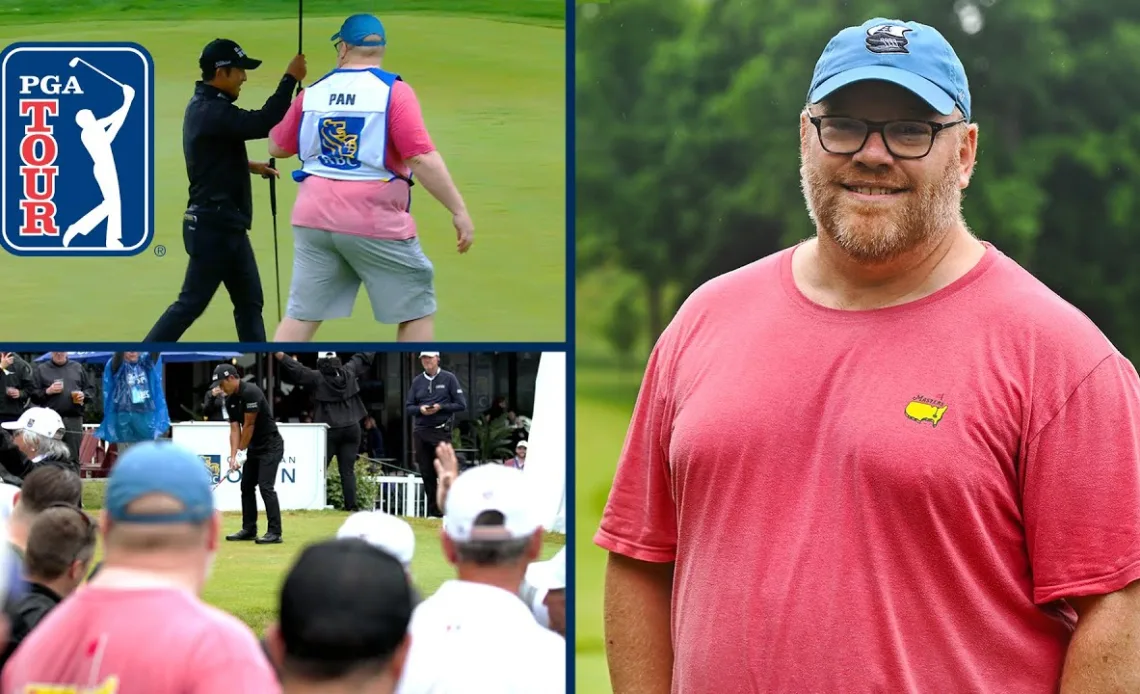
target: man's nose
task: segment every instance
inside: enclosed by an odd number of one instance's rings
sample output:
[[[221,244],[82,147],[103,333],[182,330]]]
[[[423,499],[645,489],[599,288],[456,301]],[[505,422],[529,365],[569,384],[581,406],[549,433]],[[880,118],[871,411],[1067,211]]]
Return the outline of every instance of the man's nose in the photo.
[[[853,156],[853,160],[870,167],[876,167],[886,165],[892,163],[894,159],[886,145],[882,133],[876,132],[869,134],[867,139],[862,149]]]

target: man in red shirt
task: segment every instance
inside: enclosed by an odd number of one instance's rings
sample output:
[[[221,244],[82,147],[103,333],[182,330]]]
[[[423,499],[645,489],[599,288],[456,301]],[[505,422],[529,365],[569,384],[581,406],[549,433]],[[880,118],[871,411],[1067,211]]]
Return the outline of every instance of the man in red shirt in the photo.
[[[3,669],[0,688],[5,693],[31,694],[75,688],[84,691],[124,694],[214,694],[221,692],[279,693],[281,688],[252,631],[236,618],[202,602],[199,594],[209,575],[220,537],[221,516],[214,509],[210,480],[199,456],[177,444],[147,441],[134,446],[116,462],[108,481],[101,527],[105,552],[103,567],[95,578],[61,603],[28,636]]]
[[[800,124],[803,188],[817,236],[717,278],[693,292],[660,338],[652,353],[596,542],[611,553],[606,578],[606,646],[615,693],[986,692],[1037,694],[1140,691],[1140,588],[1140,378],[1091,321],[996,248],[972,236],[961,215],[961,195],[974,170],[979,127],[970,121],[970,94],[962,64],[937,30],[915,23],[876,19],[835,35],[817,64]],[[711,357],[728,350],[740,357],[731,363]]]

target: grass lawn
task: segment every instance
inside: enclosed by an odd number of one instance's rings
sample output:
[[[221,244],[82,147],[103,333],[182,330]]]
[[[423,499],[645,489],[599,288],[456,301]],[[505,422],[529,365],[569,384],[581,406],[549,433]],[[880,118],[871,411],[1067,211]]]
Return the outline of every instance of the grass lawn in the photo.
[[[239,617],[260,636],[266,627],[275,617],[278,590],[295,557],[307,544],[332,537],[348,514],[334,511],[284,511],[282,521],[284,540],[283,544],[258,546],[250,542],[222,542],[216,560],[213,574],[203,593],[206,601]],[[407,518],[416,533],[416,550],[412,570],[416,585],[425,597],[431,595],[444,581],[454,577],[454,569],[445,561],[439,548],[439,520]],[[102,506],[104,481],[87,481],[84,485],[84,507],[90,514]],[[549,534],[545,543],[542,559],[550,558],[565,544],[565,535]],[[227,534],[238,531],[241,525],[240,513],[226,513],[223,533]],[[259,531],[264,532],[265,516],[261,514]],[[96,561],[101,557],[101,546],[97,550]]]
[[[390,41],[384,67],[403,75],[419,96],[430,132],[468,204],[476,226],[476,244],[467,255],[458,256],[450,214],[419,186],[413,190],[413,206],[423,247],[436,268],[437,341],[563,341],[565,337],[565,33],[560,0],[408,0],[351,6],[312,0],[306,4],[304,31],[310,82],[334,67],[335,55],[329,39],[349,12],[374,11],[382,18]],[[20,41],[134,41],[148,48],[155,62],[155,238],[149,250],[130,258],[26,258],[0,253],[0,272],[7,313],[0,339],[26,341],[140,341],[180,290],[186,266],[181,224],[188,189],[180,134],[183,113],[198,74],[197,57],[205,43],[221,35],[234,39],[265,65],[251,74],[237,105],[250,110],[265,102],[297,47],[296,3],[254,0],[239,7],[214,0],[144,3],[108,0],[63,1],[57,6],[26,0],[0,0],[0,45]],[[265,296],[264,318],[269,336],[276,328],[274,252],[268,183],[254,180],[254,221],[251,233]],[[316,337],[321,340],[384,341],[395,339],[395,327],[374,323],[365,291],[360,291],[352,318],[325,323]],[[288,173],[299,167],[294,159],[279,163],[278,220],[282,307],[287,298],[293,255],[289,219],[296,188]],[[184,336],[185,341],[218,342],[236,340],[230,301],[223,286],[206,312]],[[268,159],[266,140],[248,142],[251,159]]]
[[[574,538],[576,555],[575,597],[576,603],[576,691],[585,694],[609,694],[610,689],[604,651],[602,607],[605,552],[592,543],[612,481],[617,459],[620,453],[644,367],[637,365],[623,370],[612,367],[578,365],[576,372],[576,508]]]

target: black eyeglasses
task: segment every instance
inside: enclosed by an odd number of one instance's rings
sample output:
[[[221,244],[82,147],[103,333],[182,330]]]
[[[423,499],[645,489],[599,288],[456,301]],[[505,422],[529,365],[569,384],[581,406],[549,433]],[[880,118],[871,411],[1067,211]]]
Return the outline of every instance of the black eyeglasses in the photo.
[[[853,155],[864,147],[871,133],[880,133],[887,149],[893,157],[900,159],[921,159],[928,155],[932,149],[936,136],[943,130],[967,122],[965,118],[949,123],[919,120],[870,121],[843,116],[813,116],[808,119],[815,126],[820,143],[824,150],[832,154]]]
[[[75,562],[86,547],[95,540],[96,528],[94,523],[88,514],[78,507],[72,504],[65,502],[55,502],[48,505],[44,510],[55,508],[63,508],[72,510],[82,519],[85,529],[85,533],[83,541],[76,549],[68,565]]]

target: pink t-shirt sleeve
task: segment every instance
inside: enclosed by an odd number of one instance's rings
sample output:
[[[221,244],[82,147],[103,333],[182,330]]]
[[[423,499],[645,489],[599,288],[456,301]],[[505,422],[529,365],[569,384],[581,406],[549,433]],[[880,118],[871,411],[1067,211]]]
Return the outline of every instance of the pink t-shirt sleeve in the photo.
[[[302,114],[303,101],[305,94],[304,90],[296,96],[282,121],[272,128],[269,134],[270,140],[278,147],[287,151],[291,156],[297,154],[299,147],[298,143],[300,122]]]
[[[410,158],[432,152],[435,148],[426,126],[418,99],[412,87],[403,81],[396,81],[393,85],[388,111],[389,159],[395,154],[396,160],[389,162],[401,164]]]
[[[667,330],[654,349],[649,361],[617,468],[613,486],[595,540],[596,544],[606,550],[646,562],[671,562],[676,559],[677,539],[677,509],[673,498],[669,459],[669,432],[671,428],[666,362],[671,331]]]
[[[1070,596],[1102,594],[1115,591],[1140,578],[1140,381],[1132,364],[1116,352],[1102,361],[1077,387],[1058,412],[1029,443],[1023,475],[1023,510],[1025,531],[1034,584],[1033,599],[1039,605]]]

